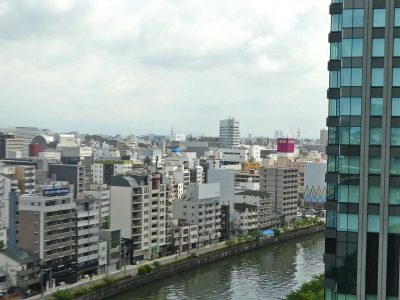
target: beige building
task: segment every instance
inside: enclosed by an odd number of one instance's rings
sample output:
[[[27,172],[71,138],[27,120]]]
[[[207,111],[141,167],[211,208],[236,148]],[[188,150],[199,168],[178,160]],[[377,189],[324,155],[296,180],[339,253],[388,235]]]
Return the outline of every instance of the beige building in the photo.
[[[296,168],[278,167],[262,167],[260,170],[260,191],[270,193],[272,202],[272,213],[274,222],[283,223],[287,223],[297,218],[298,188],[298,172]]]
[[[168,242],[171,237],[171,233],[168,228],[171,215],[170,207],[169,194],[165,184],[160,183],[160,179],[156,177],[132,175],[111,176],[111,195],[110,210],[111,230],[121,229],[121,237],[130,241],[133,248],[128,250],[133,251],[133,260],[139,260],[152,258],[158,256],[159,252],[164,251]]]

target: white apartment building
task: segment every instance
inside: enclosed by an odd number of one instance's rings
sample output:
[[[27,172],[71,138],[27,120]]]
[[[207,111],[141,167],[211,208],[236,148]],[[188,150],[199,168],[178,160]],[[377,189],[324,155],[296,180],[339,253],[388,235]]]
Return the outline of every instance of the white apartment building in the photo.
[[[91,273],[97,273],[99,258],[99,215],[99,200],[89,195],[78,194],[78,198],[75,200],[77,213],[77,270],[80,276]]]
[[[166,185],[162,183],[155,177],[131,175],[124,176],[120,175],[111,177],[111,203],[110,207],[111,229],[120,229],[122,238],[131,240],[134,246],[133,251],[134,260],[148,259],[153,257],[157,257],[159,252],[167,245],[167,240],[172,236],[168,230],[170,213],[170,200]]]
[[[95,198],[99,200],[99,223],[100,225],[104,224],[110,220],[110,199],[111,195],[110,190],[106,184],[91,184],[88,191],[84,191],[86,195],[90,195]]]
[[[183,220],[192,225],[198,225],[198,243],[199,247],[209,244],[218,242],[221,235],[220,228],[221,230],[221,215],[220,192],[220,188],[219,183],[195,184],[193,183],[188,186],[185,199],[174,201],[173,216],[175,218]]]
[[[102,160],[100,161],[95,161],[93,165],[92,179],[93,183],[98,184],[110,184],[110,180],[111,176],[118,175],[123,175],[128,173],[132,168],[132,162],[124,160]]]

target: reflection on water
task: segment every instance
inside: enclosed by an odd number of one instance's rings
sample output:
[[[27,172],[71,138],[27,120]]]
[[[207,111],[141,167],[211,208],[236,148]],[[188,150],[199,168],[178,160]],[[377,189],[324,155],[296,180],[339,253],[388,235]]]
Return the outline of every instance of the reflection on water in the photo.
[[[110,299],[117,300],[129,299],[140,300],[160,299],[177,300],[208,299],[212,300],[239,299],[251,300],[262,299],[282,299],[292,290],[296,288],[306,281],[310,280],[313,275],[323,272],[323,261],[324,243],[323,234],[319,233],[304,238],[266,247],[215,262],[209,265],[202,266],[135,289],[127,293],[116,296]]]

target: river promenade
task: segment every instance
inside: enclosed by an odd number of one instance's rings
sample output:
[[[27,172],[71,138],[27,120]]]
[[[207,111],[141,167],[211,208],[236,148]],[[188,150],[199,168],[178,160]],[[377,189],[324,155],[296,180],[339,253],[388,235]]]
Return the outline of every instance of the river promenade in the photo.
[[[73,299],[91,300],[92,299],[104,299],[130,290],[137,287],[175,274],[182,271],[189,270],[195,267],[211,263],[220,259],[262,247],[297,238],[321,231],[324,227],[318,226],[310,228],[295,231],[282,234],[276,237],[238,245],[231,247],[227,247],[224,242],[191,251],[196,254],[192,259],[188,259],[189,253],[185,253],[159,258],[150,262],[148,261],[141,261],[139,265],[132,266],[130,265],[117,272],[106,275],[96,276],[92,280],[86,279],[72,285],[58,288],[58,290],[75,289],[81,287],[100,283],[105,276],[110,276],[118,280],[103,288],[97,289],[79,297]],[[138,269],[141,265],[153,263],[155,261],[159,262],[161,267],[146,275],[138,275]],[[57,290],[57,289],[44,293],[45,299]],[[40,295],[30,298],[31,299],[40,299]]]

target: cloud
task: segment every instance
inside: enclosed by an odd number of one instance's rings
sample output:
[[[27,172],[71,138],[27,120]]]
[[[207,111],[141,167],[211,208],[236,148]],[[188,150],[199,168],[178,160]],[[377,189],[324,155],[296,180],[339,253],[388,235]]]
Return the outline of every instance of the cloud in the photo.
[[[23,126],[32,125],[60,130],[72,130],[113,133],[141,133],[155,131],[167,133],[171,125],[182,131],[218,135],[218,120],[234,114],[240,120],[243,134],[271,135],[276,128],[287,132],[300,126],[305,135],[317,136],[320,128],[324,126],[327,103],[325,99],[327,83],[326,62],[328,58],[327,34],[329,29],[328,0],[312,0],[301,2],[293,0],[271,1],[210,1],[181,0],[123,1],[34,1],[10,0],[0,2],[0,93],[2,116],[0,126]],[[59,112],[64,118],[55,117]]]

